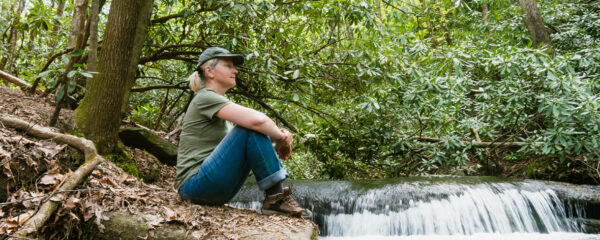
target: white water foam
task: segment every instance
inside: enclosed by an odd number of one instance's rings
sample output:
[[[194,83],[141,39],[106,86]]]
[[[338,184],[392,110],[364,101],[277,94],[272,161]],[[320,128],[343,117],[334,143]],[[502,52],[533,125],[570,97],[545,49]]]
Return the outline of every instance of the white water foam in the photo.
[[[579,233],[556,232],[548,234],[532,233],[517,233],[505,234],[483,233],[479,233],[471,235],[425,235],[403,236],[371,236],[349,237],[320,237],[321,240],[513,240],[518,239],[525,240],[600,240],[600,235]]]
[[[568,219],[562,202],[553,190],[543,190],[534,192],[499,186],[493,186],[497,188],[502,187],[500,191],[492,189],[489,185],[480,186],[473,188],[467,188],[462,194],[451,194],[447,198],[413,202],[412,200],[408,203],[409,207],[405,210],[397,212],[375,213],[365,210],[351,214],[336,214],[324,216],[324,223],[325,231],[328,236],[400,236],[423,235],[473,235],[479,233],[497,233],[502,234],[519,233],[579,232],[583,230],[576,222]]]
[[[435,191],[445,193],[426,197],[410,197],[393,185],[367,191],[353,198],[344,198],[339,201],[329,201],[331,213],[320,215],[316,212],[323,235],[320,239],[397,239],[401,240],[436,239],[444,240],[479,239],[523,239],[556,240],[560,239],[585,240],[600,240],[600,235],[586,234],[585,226],[573,218],[575,216],[585,218],[585,208],[582,204],[570,203],[567,209],[554,190],[541,187],[525,187],[510,183],[486,183],[474,185],[451,185]],[[261,203],[257,201],[242,203],[233,203],[232,206],[260,209]]]

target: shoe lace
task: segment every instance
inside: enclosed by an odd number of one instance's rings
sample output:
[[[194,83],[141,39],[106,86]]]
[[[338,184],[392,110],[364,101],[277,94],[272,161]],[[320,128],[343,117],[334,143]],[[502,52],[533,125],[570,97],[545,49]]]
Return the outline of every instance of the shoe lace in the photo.
[[[293,197],[294,196],[293,191],[293,185],[292,183],[289,187],[289,192],[286,193],[283,200],[284,200],[284,202],[294,207],[300,207],[298,203],[297,202]]]

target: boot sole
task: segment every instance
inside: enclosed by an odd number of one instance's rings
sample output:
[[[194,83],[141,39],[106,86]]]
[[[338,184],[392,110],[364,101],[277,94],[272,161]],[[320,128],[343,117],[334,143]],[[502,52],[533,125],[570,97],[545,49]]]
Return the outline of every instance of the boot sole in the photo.
[[[261,212],[264,215],[279,215],[288,216],[299,217],[299,219],[302,215],[302,212],[296,213],[293,212],[289,213],[282,212],[274,210],[268,210],[262,209]]]

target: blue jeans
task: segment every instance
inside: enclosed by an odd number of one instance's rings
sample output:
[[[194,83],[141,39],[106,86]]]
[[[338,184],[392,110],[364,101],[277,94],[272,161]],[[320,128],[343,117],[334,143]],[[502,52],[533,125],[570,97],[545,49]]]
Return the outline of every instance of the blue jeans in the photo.
[[[226,203],[236,195],[252,170],[259,186],[260,190],[265,190],[277,183],[285,179],[288,175],[281,163],[272,145],[269,137],[263,134],[238,126],[231,130],[210,155],[203,162],[198,172],[187,180],[179,190],[180,197],[184,200],[190,200],[196,204],[215,205],[220,205]]]

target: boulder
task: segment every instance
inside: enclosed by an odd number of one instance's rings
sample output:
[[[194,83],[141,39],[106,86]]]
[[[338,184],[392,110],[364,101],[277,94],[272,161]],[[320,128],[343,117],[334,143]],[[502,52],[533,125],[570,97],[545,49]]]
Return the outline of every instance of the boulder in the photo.
[[[177,159],[177,146],[171,143],[159,136],[146,129],[134,127],[127,128],[123,128],[119,130],[119,137],[123,143],[127,146],[136,148],[144,150],[153,155],[161,162],[170,166],[175,166]]]
[[[207,232],[201,227],[195,230],[180,222],[153,224],[146,219],[151,218],[152,214],[131,213],[127,211],[113,211],[103,213],[105,220],[101,221],[104,227],[103,231],[99,231],[94,221],[89,221],[84,224],[85,233],[83,235],[83,239],[94,239],[105,240],[120,239],[124,240],[151,239],[195,239],[199,238],[204,239],[229,239],[229,237],[216,235]],[[273,223],[269,223],[261,227],[238,225],[236,229],[239,239],[246,240],[310,240],[317,239],[318,233],[316,226],[309,224],[303,226],[295,227],[285,224],[274,225]]]

